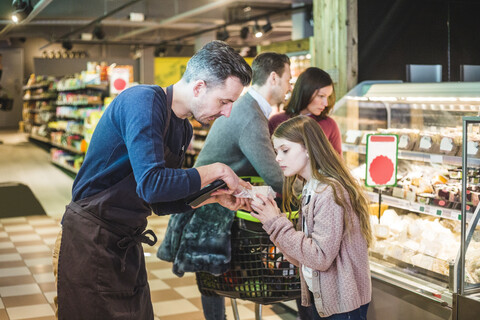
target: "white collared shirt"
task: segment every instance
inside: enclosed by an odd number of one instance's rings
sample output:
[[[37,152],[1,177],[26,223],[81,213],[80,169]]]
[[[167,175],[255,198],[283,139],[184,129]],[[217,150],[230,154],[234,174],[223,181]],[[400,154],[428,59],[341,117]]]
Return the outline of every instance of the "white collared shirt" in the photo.
[[[252,88],[251,87],[248,91],[249,94],[256,100],[260,107],[263,113],[266,117],[268,119],[272,111],[272,107],[271,106],[268,102],[262,95]]]

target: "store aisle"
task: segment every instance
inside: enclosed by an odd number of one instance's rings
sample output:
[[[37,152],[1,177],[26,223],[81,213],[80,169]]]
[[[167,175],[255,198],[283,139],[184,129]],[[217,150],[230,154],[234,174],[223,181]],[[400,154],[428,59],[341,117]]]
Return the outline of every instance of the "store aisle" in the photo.
[[[3,143],[0,146],[0,183],[7,182],[19,182],[28,186],[39,201],[46,213],[51,217],[58,218],[62,216],[65,209],[65,205],[69,203],[71,199],[71,190],[73,182],[73,178],[69,176],[50,162],[50,156],[47,151],[29,142],[26,134],[20,133],[13,131],[0,131],[0,139]]]
[[[30,320],[54,320],[53,298],[56,294],[52,270],[51,253],[60,226],[59,220],[46,216],[30,216],[26,217],[0,219],[0,319],[11,320],[23,319]],[[156,320],[198,320],[203,319],[200,295],[196,285],[194,275],[190,272],[180,279],[171,272],[171,264],[160,260],[156,256],[157,245],[153,247],[144,244],[152,301]],[[281,305],[263,306],[262,316],[264,320],[295,320],[295,315],[288,309]],[[150,216],[149,221],[149,227],[156,232],[160,243],[163,238],[168,221],[168,217]],[[241,320],[255,320],[254,304],[250,302],[237,300]],[[227,317],[234,320],[229,300],[227,299]]]

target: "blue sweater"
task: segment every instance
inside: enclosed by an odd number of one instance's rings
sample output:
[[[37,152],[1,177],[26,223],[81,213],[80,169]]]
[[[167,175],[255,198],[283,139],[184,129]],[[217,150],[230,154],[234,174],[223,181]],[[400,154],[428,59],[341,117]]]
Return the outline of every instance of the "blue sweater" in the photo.
[[[72,194],[73,201],[77,201],[96,194],[110,187],[129,175],[133,171],[137,185],[136,192],[139,197],[150,204],[155,213],[161,214],[182,212],[192,208],[184,204],[184,198],[200,189],[201,183],[199,174],[196,169],[173,169],[165,167],[164,152],[164,143],[176,154],[181,154],[183,148],[187,147],[192,137],[191,125],[185,134],[183,121],[172,112],[169,128],[164,141],[163,136],[164,127],[167,116],[166,105],[166,96],[164,92],[159,86],[149,85],[139,85],[123,91],[107,108],[101,118],[95,130],[83,164],[74,182]],[[182,145],[186,140],[186,146]]]

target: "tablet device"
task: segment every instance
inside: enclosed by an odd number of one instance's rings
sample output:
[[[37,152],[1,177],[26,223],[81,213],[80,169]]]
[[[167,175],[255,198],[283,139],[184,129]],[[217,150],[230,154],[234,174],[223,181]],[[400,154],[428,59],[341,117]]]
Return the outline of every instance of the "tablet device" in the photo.
[[[195,193],[189,196],[185,199],[187,204],[193,207],[200,205],[203,202],[210,197],[211,194],[218,189],[226,187],[226,183],[222,180],[216,180]]]

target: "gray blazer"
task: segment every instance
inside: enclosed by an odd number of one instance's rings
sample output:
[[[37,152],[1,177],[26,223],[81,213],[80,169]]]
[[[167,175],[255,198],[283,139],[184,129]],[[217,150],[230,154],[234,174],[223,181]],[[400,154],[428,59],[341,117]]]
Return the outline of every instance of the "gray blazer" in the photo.
[[[259,176],[277,192],[281,193],[283,181],[283,174],[279,166],[275,160],[275,155],[268,128],[268,121],[257,102],[248,92],[234,103],[231,114],[229,118],[223,117],[217,119],[213,124],[206,139],[205,144],[198,157],[195,164],[196,167],[210,164],[216,162],[221,162],[231,167],[238,176]]]

